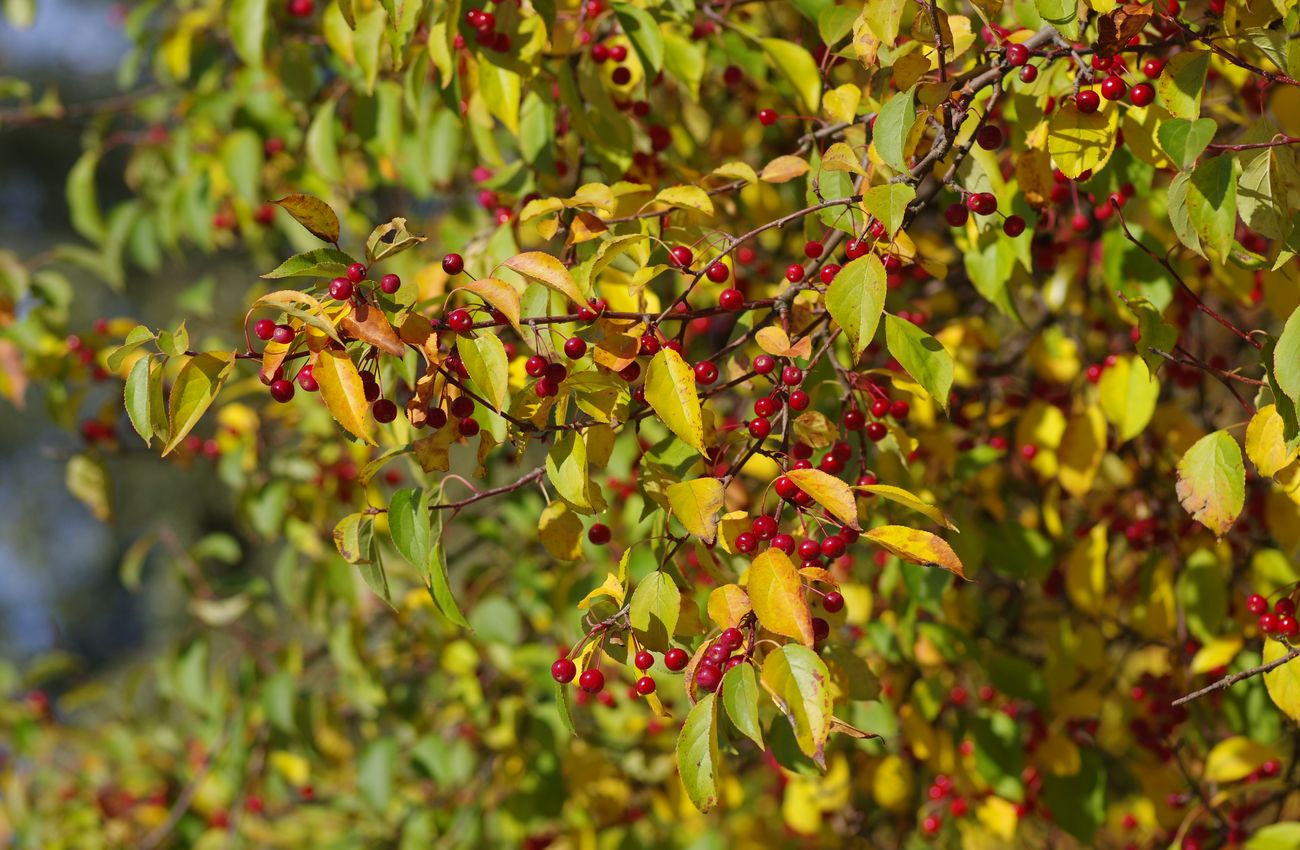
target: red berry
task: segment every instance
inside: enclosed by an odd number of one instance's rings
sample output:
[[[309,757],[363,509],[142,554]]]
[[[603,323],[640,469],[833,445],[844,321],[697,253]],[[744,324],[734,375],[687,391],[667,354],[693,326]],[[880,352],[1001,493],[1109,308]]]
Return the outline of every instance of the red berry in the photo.
[[[287,10],[290,16],[301,18],[310,16],[314,12],[315,6],[314,0],[290,0],[287,7]]]
[[[447,315],[447,323],[451,330],[458,333],[465,333],[471,330],[474,324],[472,316],[469,311],[463,308],[457,308]]]
[[[1259,616],[1258,624],[1261,631],[1267,634],[1272,634],[1277,630],[1278,618],[1272,613],[1267,612]]]
[[[1006,47],[1005,55],[1006,61],[1013,67],[1024,66],[1030,56],[1028,48],[1021,44],[1011,44]]]
[[[348,279],[340,277],[333,279],[329,286],[329,293],[332,299],[343,301],[351,298],[354,291],[354,283]]]
[[[641,368],[636,362],[632,362],[618,373],[621,379],[626,382],[631,383],[637,379],[641,373]]]
[[[831,263],[823,267],[820,272],[820,278],[823,284],[829,285],[834,279],[836,275],[840,270],[841,266],[837,264]]]
[[[718,379],[718,369],[716,365],[710,361],[702,361],[695,364],[693,368],[694,373],[697,383],[706,385],[711,384]]]
[[[803,379],[803,371],[797,367],[789,364],[782,369],[781,378],[782,383],[787,386],[797,386]]]
[[[724,309],[730,311],[740,310],[744,304],[744,296],[738,289],[730,288],[722,291],[719,296],[719,305]]]
[[[788,402],[791,409],[795,411],[803,411],[810,405],[810,396],[804,390],[796,390],[790,393]]]
[[[749,554],[756,550],[758,542],[757,536],[751,532],[740,532],[735,539],[735,546],[738,552],[745,554]]]
[[[1077,94],[1075,100],[1078,111],[1085,114],[1095,113],[1100,105],[1100,95],[1095,91],[1090,89],[1081,91]]]
[[[964,225],[967,221],[969,216],[969,212],[966,205],[956,202],[951,204],[945,209],[944,214],[945,219],[950,226],[957,227]]]
[[[992,193],[982,192],[969,195],[966,202],[967,207],[973,212],[980,215],[989,215],[996,211],[997,207],[997,199]]]
[[[977,137],[977,141],[980,147],[989,151],[995,150],[1002,146],[1004,139],[1002,130],[998,127],[994,125],[985,125],[980,131]]]
[[[677,245],[672,248],[669,253],[672,262],[679,267],[684,268],[688,268],[693,261],[693,253],[689,247],[682,245]]]
[[[1021,456],[1027,461],[1031,461],[1034,460],[1038,452],[1038,447],[1032,443],[1027,443],[1021,446],[1020,451]]]
[[[557,382],[553,381],[548,377],[543,377],[537,381],[534,387],[534,391],[537,396],[541,398],[550,396],[554,396],[558,394],[558,386]]]
[[[1295,618],[1291,616],[1284,615],[1277,618],[1277,633],[1284,637],[1290,638],[1295,637],[1300,630],[1300,626]]]
[[[597,43],[590,48],[590,55],[593,61],[597,63],[603,63],[609,57],[609,51],[606,45],[602,43]]]
[[[653,665],[654,661],[653,655],[648,651],[642,650],[637,652],[634,658],[634,663],[637,669],[642,670],[647,670]]]
[[[1280,616],[1294,616],[1296,609],[1295,605],[1290,598],[1285,597],[1278,600],[1274,605],[1274,612]]]
[[[570,359],[576,360],[584,356],[587,350],[587,343],[582,339],[578,337],[571,337],[565,341],[563,348],[565,355]]]
[[[478,433],[480,429],[480,425],[475,419],[469,418],[464,418],[458,424],[458,430],[461,435],[467,437],[472,437]]]
[[[788,281],[792,283],[796,283],[803,280],[805,272],[802,265],[796,263],[788,266],[785,272],[785,276]]]
[[[1026,227],[1026,222],[1020,215],[1011,215],[1006,218],[1003,224],[1003,230],[1006,235],[1013,238],[1020,236],[1024,231]]]
[[[721,681],[722,675],[721,669],[716,664],[701,664],[696,668],[695,681],[699,687],[711,692],[716,690]]]
[[[614,69],[610,76],[611,81],[618,86],[627,85],[631,80],[631,70],[623,65]],[[652,136],[654,135],[652,129]]]
[[[649,356],[651,356],[658,352],[660,344],[657,338],[652,333],[648,333],[641,336],[639,347],[639,353]]]
[[[294,395],[294,384],[291,382],[282,378],[277,380],[272,381],[270,385],[270,394],[275,401],[282,403],[286,403],[292,399]]]
[[[616,63],[620,63],[626,60],[628,53],[627,46],[622,44],[617,44],[610,47],[609,52],[610,59]]]
[[[399,276],[394,274],[386,274],[381,278],[380,285],[381,291],[389,295],[394,294],[398,291],[401,285],[401,280]]]
[[[275,332],[276,326],[272,320],[267,319],[257,320],[254,326],[254,333],[260,340],[267,341],[271,339]]]
[[[588,531],[588,540],[595,545],[605,545],[611,540],[611,531],[609,527],[602,523],[594,523]]]
[[[719,642],[731,652],[737,649],[743,644],[743,636],[739,629],[732,627],[724,630],[719,637]]]
[[[836,613],[842,610],[845,604],[844,597],[838,591],[830,591],[822,599],[822,608],[829,613]]]
[[[603,688],[605,683],[605,679],[601,671],[593,667],[582,672],[579,678],[579,685],[581,689],[589,693],[599,693]]]
[[[1024,65],[1020,70],[1019,75],[1019,79],[1026,84],[1034,82],[1038,75],[1038,70],[1036,66],[1030,65]]]
[[[776,492],[781,498],[788,501],[793,500],[800,490],[793,480],[785,476],[781,476],[775,479],[773,486]]]
[[[1247,609],[1251,614],[1258,615],[1265,613],[1268,609],[1268,604],[1266,599],[1262,596],[1258,594],[1253,594],[1247,598]]]
[[[878,442],[884,438],[887,433],[887,429],[885,425],[879,422],[871,422],[866,427],[866,436],[873,442]]]
[[[813,633],[815,641],[819,642],[824,640],[830,635],[830,624],[823,618],[815,616],[812,620]]]
[[[850,431],[857,431],[862,429],[866,423],[866,418],[862,411],[856,408],[852,408],[845,413],[843,421],[846,429]]]
[[[1102,96],[1111,101],[1115,101],[1121,98],[1127,93],[1128,89],[1126,84],[1122,78],[1118,76],[1109,76],[1101,83],[1101,90]]]
[[[1155,91],[1153,86],[1149,83],[1144,82],[1135,85],[1130,93],[1130,99],[1133,105],[1141,107],[1146,106],[1153,102],[1155,98]]]
[[[535,355],[527,359],[525,366],[525,370],[528,375],[535,378],[539,378],[545,375],[549,363],[546,359],[537,355]]]
[[[460,273],[464,267],[464,261],[461,255],[454,253],[449,253],[442,259],[442,267],[445,273],[449,275],[455,275]]]
[[[352,263],[347,270],[347,276],[350,281],[354,283],[359,283],[365,280],[367,275],[367,270],[366,266],[360,263]]]
[[[850,260],[864,256],[872,250],[870,244],[865,240],[859,240],[855,239],[848,242],[845,249],[846,255]]]
[[[576,666],[574,662],[567,658],[560,658],[553,663],[551,669],[551,675],[555,681],[563,684],[572,681],[576,673]]]
[[[725,263],[719,262],[713,262],[707,269],[706,274],[710,281],[717,283],[721,283],[727,280],[731,272]],[[736,292],[738,296],[740,293],[735,289],[724,290],[723,297],[729,292]],[[737,309],[734,307],[729,307],[723,302],[724,309]],[[743,302],[743,295],[737,303]]]
[[[775,518],[765,514],[761,514],[753,519],[751,523],[751,529],[761,540],[770,540],[776,533],[778,529],[778,524]]]
[[[1142,71],[1145,76],[1150,79],[1157,79],[1161,74],[1165,65],[1163,60],[1156,58],[1152,58],[1145,61],[1142,67]]]
[[[821,542],[820,547],[821,554],[826,557],[834,559],[842,556],[847,549],[844,539],[836,535],[830,535]]]
[[[805,256],[811,259],[815,259],[821,256],[824,250],[823,244],[818,241],[809,241],[804,246],[804,250]]]
[[[669,649],[664,655],[664,661],[665,667],[671,671],[677,672],[685,668],[689,661],[689,656],[684,650],[675,647]]]
[[[648,676],[644,676],[637,680],[635,687],[637,693],[642,696],[646,696],[655,692],[656,686],[654,679]]]
[[[763,126],[771,126],[778,118],[778,113],[773,109],[769,108],[759,109],[758,115],[758,119]]]
[[[319,387],[318,383],[314,377],[314,368],[310,365],[306,365],[301,369],[296,377],[297,382],[302,389],[307,392],[314,392],[318,391]]]
[[[906,419],[910,411],[910,404],[904,400],[895,400],[890,407],[890,415],[896,420],[900,421]]]
[[[372,405],[372,413],[376,421],[385,424],[389,423],[395,420],[398,413],[396,403],[389,399],[379,399]]]
[[[760,440],[766,438],[771,432],[771,421],[761,416],[750,421],[747,427],[751,437]]]
[[[755,357],[753,361],[753,368],[756,373],[761,375],[771,373],[774,369],[776,365],[776,359],[770,355],[762,354]]]

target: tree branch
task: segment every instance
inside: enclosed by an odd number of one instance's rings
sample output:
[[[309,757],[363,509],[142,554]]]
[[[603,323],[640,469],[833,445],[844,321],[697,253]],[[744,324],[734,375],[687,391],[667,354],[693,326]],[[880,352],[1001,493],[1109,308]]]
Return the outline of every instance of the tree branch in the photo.
[[[1225,689],[1241,681],[1260,675],[1265,674],[1295,659],[1300,656],[1300,646],[1292,648],[1286,655],[1271,662],[1241,671],[1222,678],[1208,686],[1179,698],[1172,703],[1173,706],[1179,706],[1195,700],[1214,692]]]

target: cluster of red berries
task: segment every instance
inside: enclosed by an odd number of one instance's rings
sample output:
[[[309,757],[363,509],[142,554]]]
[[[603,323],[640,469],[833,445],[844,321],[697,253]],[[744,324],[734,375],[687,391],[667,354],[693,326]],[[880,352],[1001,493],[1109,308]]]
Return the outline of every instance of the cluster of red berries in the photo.
[[[604,689],[606,682],[604,673],[596,667],[590,667],[578,674],[575,662],[566,655],[559,658],[551,665],[551,676],[557,683],[566,684],[572,681],[577,676],[579,688],[587,694],[598,694]],[[690,658],[684,649],[673,647],[663,654],[663,664],[669,671],[679,672],[687,666]],[[634,692],[644,697],[656,691],[656,681],[647,674],[641,676],[633,685]],[[650,651],[642,649],[636,653],[633,660],[636,668],[644,674],[653,666],[655,659]]]
[[[1275,601],[1271,612],[1266,598],[1258,594],[1253,594],[1247,598],[1246,606],[1248,611],[1258,617],[1258,624],[1261,632],[1268,636],[1281,641],[1289,641],[1300,634],[1300,622],[1296,618],[1296,605],[1288,595]]]
[[[952,780],[948,775],[938,774],[927,790],[927,799],[940,806],[946,803],[947,813],[956,818],[961,818],[969,812],[969,803],[957,794]],[[928,836],[933,836],[941,830],[943,825],[942,811],[938,810],[926,815],[921,822],[921,831]]]
[[[464,17],[465,21],[475,32],[475,41],[479,45],[497,52],[508,52],[511,47],[511,40],[507,33],[496,31],[495,15],[485,9],[474,8],[466,11]]]

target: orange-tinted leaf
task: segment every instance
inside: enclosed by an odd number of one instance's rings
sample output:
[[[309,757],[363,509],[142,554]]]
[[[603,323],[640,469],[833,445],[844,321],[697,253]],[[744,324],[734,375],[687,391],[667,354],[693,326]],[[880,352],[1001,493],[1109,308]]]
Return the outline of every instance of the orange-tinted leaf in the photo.
[[[932,533],[900,526],[887,525],[866,531],[865,536],[892,553],[906,560],[926,566],[938,566],[951,572],[965,580],[964,567],[959,558],[946,542]]]
[[[369,404],[365,398],[364,387],[358,371],[347,352],[330,348],[319,353],[313,372],[320,389],[320,394],[332,416],[348,431],[368,444],[376,445],[370,431]]]
[[[340,234],[340,223],[338,217],[329,205],[314,196],[303,194],[292,194],[273,202],[286,210],[311,233],[324,241],[337,244]]]
[[[798,571],[781,549],[769,548],[755,558],[748,571],[747,588],[751,604],[760,624],[772,632],[797,639],[809,647],[814,643],[811,613],[806,601]]]

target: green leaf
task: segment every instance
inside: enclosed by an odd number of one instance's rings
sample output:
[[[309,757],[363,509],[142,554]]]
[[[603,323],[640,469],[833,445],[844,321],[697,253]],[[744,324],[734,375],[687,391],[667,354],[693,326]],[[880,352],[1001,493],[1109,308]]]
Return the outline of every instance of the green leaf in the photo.
[[[1191,220],[1188,204],[1188,198],[1190,191],[1190,172],[1178,172],[1171,181],[1168,190],[1168,214],[1171,225],[1182,243],[1200,255],[1204,256],[1199,236]]]
[[[388,15],[381,6],[375,6],[357,17],[353,43],[356,62],[361,70],[366,86],[366,93],[373,93],[379,72],[383,37]]]
[[[1261,151],[1251,159],[1242,159],[1244,166],[1238,181],[1237,197],[1240,216],[1249,228],[1271,239],[1286,239],[1292,231],[1291,213],[1288,203],[1294,188],[1300,185],[1300,174],[1294,152],[1284,146]]]
[[[817,654],[807,647],[796,644],[786,644],[768,654],[763,664],[761,680],[777,706],[789,719],[801,751],[825,768],[824,746],[829,735],[832,719],[832,702],[828,686],[829,672]]]
[[[304,194],[291,194],[273,202],[286,210],[297,221],[319,239],[337,245],[340,235],[340,223],[336,213],[328,204],[316,197]]]
[[[875,216],[885,227],[888,234],[892,237],[902,226],[908,205],[915,199],[916,193],[913,187],[905,183],[889,183],[872,188],[863,194],[863,204],[867,212]]]
[[[308,162],[321,178],[331,183],[338,183],[342,178],[342,170],[338,153],[335,120],[335,99],[328,99],[316,112],[306,134],[305,146]]]
[[[1162,313],[1148,300],[1141,298],[1129,300],[1128,306],[1138,318],[1139,338],[1137,344],[1137,350],[1151,373],[1155,374],[1161,365],[1167,361],[1162,357],[1152,352],[1153,348],[1170,354],[1179,339],[1178,329],[1164,321]]]
[[[905,91],[896,93],[887,100],[878,113],[873,129],[873,141],[881,160],[899,173],[908,172],[905,152],[907,139],[915,120],[914,98],[915,86]]]
[[[548,478],[555,487],[560,497],[576,511],[589,514],[594,512],[591,493],[591,486],[585,437],[576,431],[570,430],[562,433],[547,454],[546,469]]]
[[[679,774],[688,797],[699,811],[708,812],[716,806],[719,797],[718,784],[719,751],[718,747],[716,694],[707,694],[691,708],[677,740],[676,755]]]
[[[987,711],[971,719],[968,727],[974,740],[976,770],[989,784],[994,793],[1009,800],[1018,801],[1024,796],[1020,777],[1024,764],[1024,749],[1021,743],[1021,730],[1016,721],[1001,712]]]
[[[470,378],[481,394],[492,406],[498,413],[504,409],[508,393],[509,361],[503,344],[495,333],[482,333],[472,337],[458,336],[456,347]]]
[[[941,407],[946,411],[954,373],[954,364],[950,354],[936,339],[910,322],[888,313],[886,317],[886,341],[889,352]]]
[[[1186,452],[1178,464],[1176,490],[1181,504],[1196,519],[1220,537],[1230,529],[1244,506],[1245,470],[1241,451],[1235,439],[1225,430],[1219,430],[1200,439]]]
[[[1232,157],[1218,156],[1203,162],[1192,171],[1187,196],[1187,208],[1190,220],[1203,245],[1215,251],[1221,260],[1227,258],[1233,243],[1237,211],[1234,165],[1235,161]]]
[[[292,256],[280,264],[276,269],[260,276],[265,279],[278,279],[292,277],[337,277],[346,274],[347,269],[355,260],[349,255],[335,248],[319,248]]]
[[[164,456],[174,450],[201,418],[215,398],[234,366],[233,354],[222,352],[201,353],[187,360],[176,377],[169,400],[168,413],[170,436],[162,451]]]
[[[1079,35],[1078,12],[1078,0],[1035,0],[1035,5],[1039,14],[1043,21],[1055,27],[1068,39],[1077,39]]]
[[[626,34],[646,71],[647,78],[653,78],[664,65],[665,48],[660,26],[649,13],[638,7],[625,3],[613,3],[612,8],[624,33]]]
[[[435,510],[432,517],[431,544],[431,554],[426,575],[427,588],[440,612],[452,623],[466,629],[470,627],[452,593],[448,579],[446,558],[442,539],[443,533],[443,520],[442,511]]]
[[[479,92],[490,114],[498,119],[513,135],[518,136],[520,129],[520,111],[523,82],[521,76],[512,70],[483,59],[478,64]]]
[[[100,150],[90,149],[82,153],[68,173],[66,184],[66,196],[72,225],[75,231],[92,242],[101,242],[105,236],[105,225],[98,206],[95,179],[96,170],[100,157]]]
[[[649,574],[638,583],[630,599],[629,621],[639,643],[652,650],[666,651],[669,647],[681,613],[681,594],[671,577],[660,570]]]
[[[698,100],[700,95],[700,87],[707,65],[705,46],[666,29],[662,33],[664,44],[664,65],[670,76],[674,78],[689,91],[693,99]]]
[[[429,506],[429,491],[423,488],[406,488],[397,490],[390,499],[388,510],[388,524],[390,535],[400,554],[423,575],[427,576],[432,549],[432,518]]]
[[[1143,360],[1129,357],[1122,357],[1104,371],[1098,386],[1101,408],[1107,419],[1116,429],[1120,443],[1126,442],[1143,432],[1153,416],[1160,391],[1160,385]]]
[[[143,355],[134,364],[124,386],[124,399],[126,411],[133,427],[147,445],[151,445],[153,434],[153,419],[150,414],[150,374],[151,358]]]
[[[665,425],[685,443],[700,452],[704,452],[701,407],[692,370],[678,353],[665,346],[657,352],[646,369],[645,388],[646,401]]]
[[[1292,850],[1300,846],[1300,822],[1284,822],[1265,825],[1255,830],[1245,843],[1244,850]]]
[[[765,38],[760,40],[760,44],[777,70],[789,81],[799,97],[803,107],[808,113],[815,113],[820,109],[821,91],[821,75],[817,64],[806,49],[785,39]]]
[[[1176,118],[1161,123],[1156,130],[1159,144],[1181,170],[1189,169],[1213,139],[1218,127],[1213,119],[1203,118],[1192,121],[1180,118]]]
[[[1292,402],[1300,404],[1300,306],[1289,315],[1273,351],[1273,375],[1279,388]]]
[[[344,517],[336,524],[332,534],[332,538],[341,557],[347,562],[353,565],[372,562],[374,556],[373,533],[374,516],[364,512],[355,512]]]
[[[232,45],[238,57],[246,64],[253,67],[261,67],[263,57],[263,45],[267,28],[269,0],[233,0],[227,17],[227,21]]]
[[[565,684],[554,682],[556,697],[557,710],[563,727],[573,736],[577,737],[577,731],[573,722],[568,689]]]
[[[867,0],[861,14],[871,32],[884,44],[891,46],[895,44],[899,32],[905,4],[902,0]]]
[[[1155,83],[1159,101],[1171,115],[1177,118],[1194,119],[1199,116],[1202,95],[1210,62],[1209,51],[1182,51],[1171,57],[1161,75]]]
[[[743,663],[725,673],[722,683],[722,699],[727,715],[738,730],[761,748],[765,747],[759,720],[758,707],[759,691],[756,674],[751,664]]]
[[[363,799],[376,809],[381,811],[387,808],[392,796],[395,767],[398,753],[398,743],[393,737],[385,737],[374,741],[361,753],[357,765],[356,787]]]
[[[869,253],[844,265],[831,281],[826,294],[826,306],[832,318],[844,331],[848,338],[852,353],[852,362],[856,363],[874,336],[883,312],[887,289],[886,282],[887,274],[879,257],[873,253]]]

